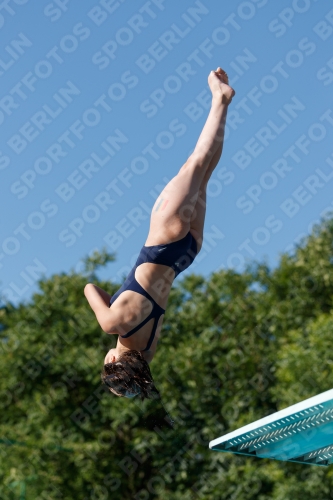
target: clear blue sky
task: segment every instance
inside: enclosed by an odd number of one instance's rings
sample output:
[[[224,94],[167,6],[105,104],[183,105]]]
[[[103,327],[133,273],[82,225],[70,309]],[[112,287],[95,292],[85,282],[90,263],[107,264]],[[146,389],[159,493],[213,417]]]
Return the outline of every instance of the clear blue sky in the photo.
[[[271,266],[276,266],[281,252],[291,251],[300,237],[307,235],[324,210],[333,209],[333,53],[333,11],[331,2],[310,0],[250,1],[124,1],[107,0],[78,2],[62,0],[16,3],[10,0],[0,7],[1,46],[0,51],[1,94],[0,99],[0,138],[1,214],[0,277],[1,295],[16,304],[27,301],[38,288],[36,282],[43,271],[46,276],[79,268],[82,257],[104,247],[116,254],[116,261],[99,274],[102,279],[119,282],[133,264],[148,234],[150,209],[165,181],[175,175],[194,147],[206,118],[210,101],[207,77],[210,71],[220,66],[226,70],[237,93],[229,109],[227,134],[223,155],[209,186],[205,248],[188,271],[206,275],[228,266],[240,270],[248,259],[267,260]]]

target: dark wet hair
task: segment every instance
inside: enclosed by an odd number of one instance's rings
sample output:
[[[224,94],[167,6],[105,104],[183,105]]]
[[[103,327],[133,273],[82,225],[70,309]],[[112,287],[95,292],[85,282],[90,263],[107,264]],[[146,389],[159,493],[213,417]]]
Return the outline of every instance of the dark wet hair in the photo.
[[[101,374],[101,381],[111,389],[114,394],[123,397],[133,397],[137,395],[141,400],[148,399],[161,399],[160,394],[155,385],[152,376],[149,366],[139,350],[129,350],[124,353],[113,363],[106,363]]]

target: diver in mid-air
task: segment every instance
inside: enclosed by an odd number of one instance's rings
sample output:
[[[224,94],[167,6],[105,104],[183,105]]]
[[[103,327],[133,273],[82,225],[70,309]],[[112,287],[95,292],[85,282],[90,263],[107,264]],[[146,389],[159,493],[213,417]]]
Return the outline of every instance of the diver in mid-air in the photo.
[[[235,93],[228,83],[228,75],[219,67],[208,75],[208,83],[212,93],[212,102],[209,114],[194,150],[177,174],[165,187],[153,206],[148,237],[133,268],[119,290],[112,296],[92,283],[85,285],[84,293],[101,327],[107,334],[118,334],[117,345],[106,354],[102,376],[102,380],[115,395],[124,397],[159,398],[159,393],[153,381],[149,366],[155,354],[170,290],[174,279],[192,263],[202,246],[204,222],[206,209],[206,188],[211,175],[218,163],[222,153],[225,125],[228,107]]]

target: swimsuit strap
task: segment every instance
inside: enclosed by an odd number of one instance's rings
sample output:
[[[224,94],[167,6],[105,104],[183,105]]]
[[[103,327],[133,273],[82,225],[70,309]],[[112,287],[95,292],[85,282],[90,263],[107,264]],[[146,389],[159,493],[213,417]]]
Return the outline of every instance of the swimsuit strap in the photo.
[[[157,327],[158,322],[160,317],[163,313],[162,313],[157,317],[156,315],[154,318],[154,323],[152,331],[146,347],[143,351],[148,351],[150,348],[155,337],[155,335]]]
[[[150,319],[154,318],[153,327],[146,347],[143,351],[149,350],[155,337],[157,327],[160,316],[165,313],[165,310],[160,306],[155,301],[150,295],[137,281],[133,275],[133,280],[130,287],[128,288],[139,293],[149,299],[153,306],[152,310],[148,317],[126,334],[121,336],[123,338],[127,338],[131,336],[147,323]]]
[[[127,338],[131,336],[135,333],[143,326],[153,317],[154,307],[153,308],[151,312],[145,320],[144,320],[138,325],[131,330],[131,331],[124,335],[121,335],[122,338]]]

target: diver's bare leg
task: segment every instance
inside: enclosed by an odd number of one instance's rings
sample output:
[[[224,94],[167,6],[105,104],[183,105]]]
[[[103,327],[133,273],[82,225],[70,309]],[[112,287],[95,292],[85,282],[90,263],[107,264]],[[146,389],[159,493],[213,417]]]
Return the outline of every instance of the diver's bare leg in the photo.
[[[227,83],[227,76],[219,67],[216,72],[211,72],[208,79],[212,94],[212,105],[207,119],[193,152],[174,178],[166,186],[156,201],[153,208],[150,223],[150,229],[146,245],[156,245],[178,240],[185,236],[192,226],[195,232],[194,221],[194,210],[198,203],[201,204],[199,193],[206,185],[211,174],[218,162],[222,153],[225,125],[228,106],[235,92]],[[204,214],[199,214],[199,220],[204,220]],[[196,226],[200,225],[199,221]]]

